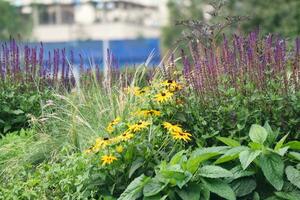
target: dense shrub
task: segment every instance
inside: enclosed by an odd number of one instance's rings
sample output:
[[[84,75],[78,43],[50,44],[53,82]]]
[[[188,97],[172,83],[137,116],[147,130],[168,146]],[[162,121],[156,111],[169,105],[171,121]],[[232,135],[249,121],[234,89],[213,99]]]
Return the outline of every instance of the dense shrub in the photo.
[[[9,131],[16,131],[29,126],[28,120],[30,119],[30,115],[37,117],[41,115],[42,111],[42,107],[46,102],[48,100],[52,99],[51,92],[46,90],[40,92],[34,87],[28,85],[14,84],[5,84],[0,86],[0,105],[1,103],[0,112],[0,133],[5,134]]]

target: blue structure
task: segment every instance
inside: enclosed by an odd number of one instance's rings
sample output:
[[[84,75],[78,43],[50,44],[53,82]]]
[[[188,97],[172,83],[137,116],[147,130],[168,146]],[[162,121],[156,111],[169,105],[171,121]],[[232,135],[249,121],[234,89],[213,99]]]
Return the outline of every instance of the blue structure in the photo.
[[[159,64],[161,59],[160,48],[160,43],[159,39],[136,39],[134,40],[117,40],[109,41],[109,48],[117,62],[118,62],[119,66],[127,66],[140,64],[145,62],[153,51],[154,55],[151,60],[150,65],[153,66]],[[66,53],[69,57],[71,50],[74,54],[74,63],[79,66],[80,62],[80,58],[79,55],[82,55],[83,61],[85,66],[89,66],[91,62],[100,65],[98,66],[103,66],[103,41],[75,41],[73,42],[59,42],[43,43],[44,47],[44,57],[46,58],[49,51],[52,52],[56,49],[66,49]],[[32,43],[28,46],[39,46],[39,43]]]

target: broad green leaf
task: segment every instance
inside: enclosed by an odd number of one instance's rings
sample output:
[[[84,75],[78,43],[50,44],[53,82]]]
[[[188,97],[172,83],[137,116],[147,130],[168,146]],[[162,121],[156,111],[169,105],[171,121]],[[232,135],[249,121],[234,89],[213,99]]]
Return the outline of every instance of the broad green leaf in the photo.
[[[16,110],[11,111],[11,113],[16,115],[23,114],[25,112],[19,109],[18,109]]]
[[[161,195],[155,195],[157,196],[145,197],[144,196],[143,200],[166,200],[168,197],[168,195],[165,195],[161,197]]]
[[[135,200],[141,197],[142,195],[142,191],[144,186],[150,179],[150,178],[144,175],[142,175],[136,178],[128,185],[126,189],[121,195],[118,199],[119,200]]]
[[[273,131],[268,122],[267,121],[264,125],[264,128],[267,130],[268,134],[267,139],[266,141],[268,145],[269,145],[273,144],[276,140],[278,136],[278,132],[277,131]]]
[[[176,192],[181,199],[184,200],[199,200],[200,198],[200,185],[196,184],[191,184],[186,187],[182,188],[181,190],[177,189],[176,188]]]
[[[255,158],[261,154],[261,151],[257,150],[256,151],[248,150],[244,150],[246,151],[242,151],[239,155],[239,159],[243,169],[245,170],[252,162]]]
[[[173,166],[168,166],[166,169],[160,170],[160,174],[166,179],[168,180],[170,184],[175,185],[176,185],[180,188],[181,188],[192,178],[192,174],[186,171],[183,171],[180,166],[181,165],[171,165]]]
[[[300,141],[291,141],[287,143],[283,146],[288,146],[290,150],[291,149],[296,150],[300,150]]]
[[[157,194],[161,191],[166,187],[168,183],[162,183],[157,180],[157,179],[154,178],[152,179],[148,182],[145,185],[143,189],[143,195],[147,197],[153,196]]]
[[[185,150],[183,150],[179,152],[174,155],[170,161],[170,165],[179,164],[182,159],[182,157],[185,152]]]
[[[300,198],[300,191],[296,191],[295,189],[295,191],[285,192],[275,192],[275,194],[276,196],[286,200],[299,200]]]
[[[262,144],[263,144],[266,139],[268,135],[268,133],[265,128],[259,125],[255,124],[253,124],[250,129],[249,135],[251,140],[251,141],[256,142]]]
[[[187,164],[186,166],[188,171],[192,173],[195,173],[199,167],[199,166],[202,162],[207,160],[218,155],[222,154],[224,151],[228,149],[228,147],[212,147],[208,148],[204,148],[198,149],[194,151],[189,159],[188,158]]]
[[[249,170],[243,170],[241,166],[239,165],[235,167],[230,170],[231,171],[233,175],[233,179],[237,179],[243,177],[251,176],[251,175],[255,174],[255,171],[252,170],[252,171],[248,169]]]
[[[201,186],[200,190],[200,194],[201,198],[199,199],[204,200],[210,200],[210,192],[208,188],[206,188],[203,184],[199,185]]]
[[[230,138],[222,137],[216,137],[218,140],[229,146],[234,147],[240,146],[240,143],[237,141]]]
[[[256,142],[249,142],[248,146],[253,150],[262,150],[264,147],[264,145]]]
[[[218,164],[230,161],[235,159],[239,157],[239,153],[244,150],[248,149],[247,147],[241,146],[237,146],[239,147],[235,147],[227,151],[227,152],[214,162],[214,164]]]
[[[300,171],[295,168],[291,166],[287,166],[285,170],[287,178],[292,184],[296,186],[300,189]]]
[[[284,169],[284,164],[280,156],[276,154],[272,153],[268,154],[262,154],[259,159],[259,164],[262,170],[264,175],[268,181],[272,185],[278,190],[281,190],[283,186],[284,183],[283,179]]]
[[[258,193],[256,192],[254,192],[253,196],[253,200],[260,200],[260,197]]]
[[[300,161],[300,153],[296,152],[290,152],[289,151],[288,156],[296,160]]]
[[[281,148],[276,151],[275,152],[281,156],[284,156],[288,150],[290,148],[288,146],[286,147]]]
[[[139,158],[135,160],[132,164],[129,170],[129,172],[128,177],[131,178],[131,177],[137,169],[141,167],[143,165],[144,161],[142,158]]]
[[[198,170],[197,175],[204,177],[213,178],[217,178],[232,177],[233,175],[230,171],[221,167],[212,165],[206,165],[208,166],[204,166]]]
[[[255,190],[256,186],[256,183],[254,179],[250,178],[247,177],[247,178],[238,179],[233,181],[231,184],[234,191],[237,197],[241,197],[247,195],[251,193]]]
[[[280,139],[280,140],[276,145],[274,149],[276,151],[280,149],[283,145],[285,141],[288,136],[288,134],[285,135],[285,136]]]
[[[219,196],[229,200],[236,200],[236,197],[234,192],[230,186],[226,183],[219,179],[214,179],[204,178],[206,179],[201,179],[204,185],[209,191],[218,195]]]

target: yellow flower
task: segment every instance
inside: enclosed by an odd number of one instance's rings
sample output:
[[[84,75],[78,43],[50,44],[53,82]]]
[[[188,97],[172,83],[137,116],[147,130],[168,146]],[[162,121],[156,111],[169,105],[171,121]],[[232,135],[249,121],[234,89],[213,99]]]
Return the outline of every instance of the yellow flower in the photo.
[[[161,84],[165,86],[166,86],[167,90],[171,92],[175,92],[182,89],[183,88],[182,84],[180,84],[173,80],[167,80],[161,83]]]
[[[114,130],[114,126],[118,124],[119,122],[120,124],[121,119],[122,118],[118,117],[117,118],[110,122],[106,129],[108,131],[106,132],[112,133]]]
[[[92,147],[89,148],[85,150],[84,151],[85,154],[88,154],[92,153]]]
[[[127,131],[122,134],[123,135],[117,136],[121,139],[119,140],[126,141],[134,137],[134,134],[130,133],[131,132],[127,130]]]
[[[193,136],[189,133],[187,132],[173,132],[171,133],[174,139],[177,140],[184,140],[186,142],[190,141],[192,139],[189,137]]]
[[[93,152],[98,152],[99,150],[104,148],[111,143],[110,139],[108,138],[103,138],[105,139],[99,138],[97,138],[95,144],[92,148]]]
[[[145,87],[141,89],[140,87],[128,87],[124,90],[128,93],[127,94],[131,93],[129,94],[134,94],[136,96],[144,95],[145,94],[150,90],[149,87]]]
[[[165,127],[168,131],[172,133],[173,132],[183,132],[182,127],[181,129],[180,125],[174,125],[168,122],[165,122],[163,123],[164,129]]]
[[[174,94],[168,91],[164,91],[162,92],[161,92],[155,95],[155,100],[160,103],[167,101],[171,99],[173,95]]]
[[[156,110],[143,110],[136,112],[136,114],[144,117],[153,116],[160,116],[161,112]]]
[[[144,88],[137,90],[134,94],[137,96],[143,95],[147,93],[150,89],[149,87],[144,87]]]
[[[101,157],[102,165],[110,164],[116,160],[118,159],[114,156],[112,155],[105,155]]]
[[[133,94],[137,93],[140,89],[139,87],[127,87],[126,89],[125,87],[125,92],[128,94]]]
[[[146,128],[148,127],[146,126],[148,126],[152,123],[145,121],[141,121],[137,123],[132,125],[128,125],[129,129],[128,127],[128,131],[129,131],[134,133]]]
[[[122,153],[124,149],[123,146],[119,145],[116,147],[116,151],[119,153]]]

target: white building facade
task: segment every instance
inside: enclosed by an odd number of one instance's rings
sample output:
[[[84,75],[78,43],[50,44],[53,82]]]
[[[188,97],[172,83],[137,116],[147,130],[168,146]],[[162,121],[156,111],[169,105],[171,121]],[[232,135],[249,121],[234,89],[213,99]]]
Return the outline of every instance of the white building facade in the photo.
[[[156,38],[160,37],[161,27],[168,23],[167,0],[10,0],[14,5],[18,6],[23,14],[32,16],[34,25],[33,31],[33,39],[38,41],[51,42],[83,40],[116,40],[142,38]]]

